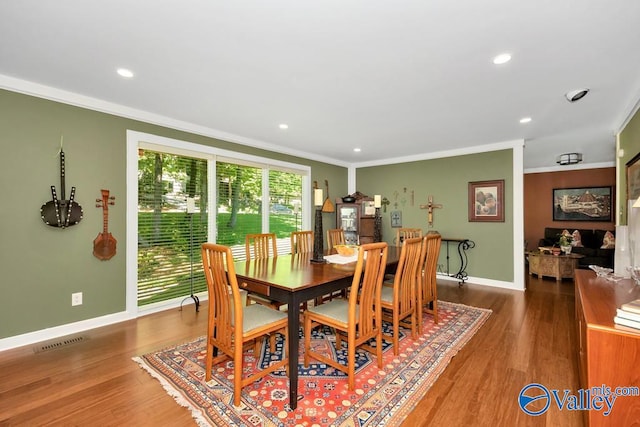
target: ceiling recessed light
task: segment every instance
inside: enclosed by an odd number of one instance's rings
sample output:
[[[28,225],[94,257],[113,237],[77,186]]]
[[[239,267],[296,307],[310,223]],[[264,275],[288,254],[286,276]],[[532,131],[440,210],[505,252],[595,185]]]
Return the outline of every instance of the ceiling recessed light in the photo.
[[[525,117],[521,119],[520,118],[520,123],[528,123],[532,121],[531,117]]]
[[[280,124],[279,127],[281,129],[288,129],[288,125],[283,123],[284,124]]]
[[[354,148],[353,151],[356,152],[361,152],[361,148]]]
[[[493,59],[493,63],[497,65],[503,64],[509,62],[511,59],[511,55],[507,53],[503,53],[503,54],[498,55]]]
[[[117,68],[117,73],[121,76],[127,78],[132,78],[134,74],[133,73],[131,70],[123,68],[119,68],[118,70]]]

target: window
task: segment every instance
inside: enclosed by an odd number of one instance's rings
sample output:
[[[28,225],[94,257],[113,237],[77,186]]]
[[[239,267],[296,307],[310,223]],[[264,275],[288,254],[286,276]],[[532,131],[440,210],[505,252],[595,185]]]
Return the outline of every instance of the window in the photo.
[[[150,150],[140,149],[138,160],[138,305],[145,305],[191,294],[191,285],[195,294],[206,290],[206,284],[202,270],[200,245],[207,240],[207,160]],[[194,213],[187,212],[187,198],[193,198],[196,208]]]
[[[200,247],[203,242],[211,241],[230,246],[237,260],[244,259],[244,237],[246,233],[276,232],[279,254],[290,253],[290,231],[310,228],[311,219],[309,167],[243,154],[136,132],[128,131],[127,159],[130,164],[127,168],[128,188],[127,221],[127,310],[159,310],[169,306],[177,306],[190,294],[192,285],[194,294],[206,295],[206,284],[202,271]],[[187,213],[187,198],[194,198],[195,212]]]
[[[217,233],[217,242],[231,247],[235,259],[245,259],[245,234],[271,232],[276,233],[278,254],[290,253],[290,233],[300,229],[302,189],[302,179],[301,174],[219,161],[216,165],[217,201],[216,217]]]

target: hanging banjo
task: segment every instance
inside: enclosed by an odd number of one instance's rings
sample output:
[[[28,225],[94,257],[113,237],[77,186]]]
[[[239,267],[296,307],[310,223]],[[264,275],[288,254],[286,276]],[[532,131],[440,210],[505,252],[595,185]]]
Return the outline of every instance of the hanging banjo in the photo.
[[[61,148],[60,153],[61,187],[61,198],[58,199],[55,186],[51,185],[52,200],[45,203],[41,208],[41,217],[45,224],[54,227],[65,228],[79,223],[83,217],[83,211],[80,205],[74,200],[75,196],[75,187],[72,187],[70,197],[67,201],[65,198],[65,160],[64,153]]]
[[[96,207],[103,207],[103,230],[94,240],[94,247],[93,252],[94,256],[101,260],[109,260],[116,254],[116,240],[108,230],[108,205],[114,205],[115,196],[109,196],[109,190],[101,190],[102,199],[96,199]]]

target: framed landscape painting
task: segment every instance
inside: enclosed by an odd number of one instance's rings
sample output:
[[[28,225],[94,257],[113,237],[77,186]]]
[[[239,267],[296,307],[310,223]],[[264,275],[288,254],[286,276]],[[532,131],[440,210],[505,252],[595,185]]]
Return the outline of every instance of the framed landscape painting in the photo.
[[[611,213],[612,187],[592,187],[570,188],[553,189],[553,221],[611,221]]]
[[[494,180],[492,181],[487,181],[469,182],[468,187],[468,198],[469,222],[504,222],[504,180]]]

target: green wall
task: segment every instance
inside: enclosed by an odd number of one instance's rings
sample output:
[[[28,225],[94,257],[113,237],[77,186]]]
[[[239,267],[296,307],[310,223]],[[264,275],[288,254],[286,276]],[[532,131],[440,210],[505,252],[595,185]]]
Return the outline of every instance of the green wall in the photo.
[[[348,170],[343,167],[254,148],[9,91],[0,90],[0,177],[5,201],[0,211],[2,237],[0,241],[0,269],[2,273],[0,307],[0,339],[124,312],[126,308],[125,252],[126,214],[125,146],[127,129],[310,166],[314,180],[324,189],[324,180],[329,179],[331,198],[347,195]],[[446,236],[471,238],[479,246],[470,253],[468,273],[472,276],[513,282],[512,209],[509,197],[512,191],[512,164],[511,149],[487,153],[385,166],[361,168],[356,173],[358,190],[369,195],[382,194],[392,200],[394,191],[415,190],[415,205],[402,207],[404,225],[426,227],[426,212],[418,208],[432,194],[436,203],[443,203],[444,209],[436,210],[434,228]],[[79,224],[64,230],[47,226],[40,219],[40,206],[51,199],[50,185],[60,186],[58,150],[62,133],[67,163],[66,186],[68,195],[72,186],[76,186],[76,201],[84,208],[84,218]],[[467,223],[467,182],[505,178],[506,219],[504,223]],[[109,229],[118,241],[117,253],[110,261],[100,261],[92,255],[93,241],[102,228],[102,209],[94,207],[101,189],[108,189],[116,199],[109,211]],[[388,210],[383,216],[384,238],[390,242],[391,230]],[[71,295],[75,292],[84,292],[84,305],[71,307]],[[323,214],[324,230],[335,227],[335,214]]]
[[[627,223],[626,211],[627,207],[626,163],[636,156],[640,151],[640,110],[638,110],[626,126],[619,136],[619,148],[624,149],[624,156],[618,159],[619,161],[617,171],[619,182],[619,190],[617,196],[620,202],[621,217],[619,223],[623,225]]]
[[[513,204],[510,196],[513,192],[513,170],[512,149],[484,153],[390,165],[357,169],[358,190],[368,195],[381,194],[392,202],[382,214],[383,239],[392,245],[396,230],[390,227],[390,210],[402,210],[402,227],[415,227],[438,231],[445,237],[472,239],[477,246],[468,252],[469,258],[467,273],[471,276],[510,282],[514,281],[513,260]],[[494,180],[505,179],[505,222],[493,223],[468,222],[468,182]],[[433,195],[434,203],[443,205],[443,209],[435,209],[433,227],[428,229],[427,211],[419,208],[421,204],[426,204],[428,195]],[[459,265],[455,244],[450,244],[450,264],[452,268]],[[440,264],[446,263],[444,246],[441,251]],[[411,206],[411,194],[414,190],[414,204]],[[397,201],[398,208],[393,207]]]
[[[126,307],[125,254],[126,214],[125,149],[128,129],[310,166],[312,171],[311,179],[323,184],[326,177],[330,180],[330,186],[340,190],[347,187],[347,168],[239,145],[210,138],[8,91],[0,90],[0,175],[5,203],[0,210],[2,236],[0,240],[0,269],[2,276],[0,283],[0,339],[125,311]],[[66,189],[68,198],[72,186],[76,186],[76,200],[84,209],[84,217],[78,225],[64,229],[46,226],[40,218],[40,206],[51,199],[50,186],[55,185],[60,192],[59,151],[61,134],[63,134],[66,160]],[[110,261],[100,261],[92,255],[93,241],[103,226],[102,208],[95,208],[95,199],[101,196],[100,189],[107,189],[116,197],[114,206],[109,208],[109,231],[117,238],[117,253]],[[75,292],[83,292],[83,305],[71,307],[71,295]],[[325,215],[325,227],[335,225],[335,219],[330,215]]]

